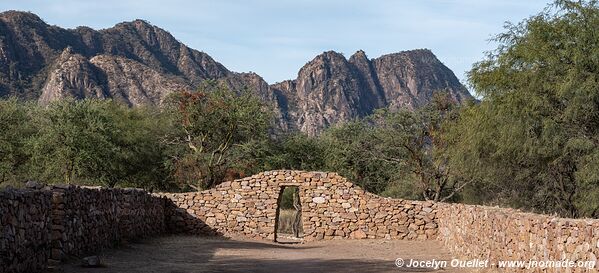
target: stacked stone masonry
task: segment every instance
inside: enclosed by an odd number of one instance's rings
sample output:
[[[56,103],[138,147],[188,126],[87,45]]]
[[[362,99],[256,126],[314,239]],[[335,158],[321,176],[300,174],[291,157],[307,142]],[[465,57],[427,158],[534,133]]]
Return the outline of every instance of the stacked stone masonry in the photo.
[[[335,173],[292,171],[267,171],[250,177],[222,183],[214,189],[199,192],[152,194],[137,189],[114,189],[67,186],[37,186],[33,189],[0,191],[0,273],[17,272],[40,272],[46,268],[48,263],[58,262],[64,258],[82,256],[113,245],[121,241],[168,233],[183,233],[201,235],[241,236],[258,239],[275,240],[277,208],[283,187],[298,186],[302,213],[302,221],[305,241],[340,239],[372,239],[376,238],[418,240],[440,239],[457,258],[490,260],[490,262],[519,260],[530,261],[597,261],[599,254],[599,220],[578,220],[523,213],[514,210],[455,204],[448,204],[383,198],[366,192]],[[597,269],[573,268],[564,271],[553,268],[512,269],[498,272],[597,272]]]
[[[165,231],[164,214],[165,200],[160,197],[153,196],[142,190],[132,189],[87,188],[72,186],[55,186],[51,188],[53,194],[52,199],[53,206],[52,215],[52,231],[51,235],[52,245],[51,258],[55,260],[61,260],[66,256],[78,256],[95,251],[101,248],[113,246],[124,240],[128,240],[161,234]]]
[[[168,221],[172,231],[193,234],[207,234],[242,235],[247,237],[274,240],[275,228],[279,195],[284,187],[295,186],[299,188],[299,194],[302,211],[302,221],[305,241],[351,238],[359,239],[374,238],[424,240],[437,238],[436,207],[435,203],[383,198],[367,192],[335,173],[294,171],[285,170],[265,172],[249,177],[221,184],[210,190],[199,192],[164,195],[173,201],[175,210],[168,213],[171,217]]]
[[[72,186],[40,186],[35,189],[17,190],[11,189],[0,191],[0,269],[0,273],[25,272],[41,272],[46,270],[48,264],[57,263],[68,257],[79,257],[114,245],[122,241],[165,233],[165,214],[166,199],[135,189],[122,189],[88,188]]]
[[[50,241],[49,236],[50,232],[51,210],[51,193],[37,190],[6,190],[0,192],[0,272],[38,272],[45,269],[49,255]]]
[[[443,241],[446,247],[457,257],[467,259],[489,260],[489,271],[494,272],[598,272],[599,242],[599,219],[566,219],[537,214],[525,213],[510,209],[454,204],[438,204],[439,240]],[[497,268],[498,261],[534,261],[538,262],[571,261],[576,263],[576,267],[562,268],[555,266],[544,268],[539,266],[528,268]],[[588,268],[594,264],[594,268]]]

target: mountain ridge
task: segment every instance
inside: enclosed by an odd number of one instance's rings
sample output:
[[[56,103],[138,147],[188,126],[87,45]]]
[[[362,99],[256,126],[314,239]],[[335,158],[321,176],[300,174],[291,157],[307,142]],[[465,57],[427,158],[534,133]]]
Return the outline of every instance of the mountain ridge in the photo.
[[[169,32],[140,19],[119,23],[112,27],[98,30],[83,26],[72,29],[67,29],[47,24],[38,16],[32,13],[15,11],[0,12],[0,97],[14,96],[46,103],[67,97],[82,98],[112,98],[132,106],[145,105],[159,105],[170,93],[186,90],[192,91],[205,80],[212,79],[226,84],[235,91],[248,87],[261,98],[273,106],[278,128],[283,131],[297,130],[313,135],[332,125],[368,115],[378,108],[415,109],[427,103],[435,92],[447,92],[453,100],[459,103],[473,98],[449,68],[442,64],[430,50],[423,49],[387,54],[370,60],[364,51],[359,50],[347,59],[343,54],[333,51],[325,51],[306,63],[299,71],[295,79],[269,84],[258,74],[231,71],[206,53],[188,47],[173,36]]]

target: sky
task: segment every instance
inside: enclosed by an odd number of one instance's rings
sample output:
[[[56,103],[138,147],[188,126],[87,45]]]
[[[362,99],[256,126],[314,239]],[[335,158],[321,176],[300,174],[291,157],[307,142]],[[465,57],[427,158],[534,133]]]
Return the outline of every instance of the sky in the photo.
[[[69,28],[85,25],[98,29],[108,28],[120,22],[143,19],[170,32],[173,36],[190,47],[207,53],[230,70],[238,72],[256,72],[270,83],[296,78],[300,68],[320,53],[330,50],[341,52],[348,58],[358,50],[363,49],[370,58],[410,49],[428,48],[465,83],[465,73],[476,62],[482,60],[484,53],[497,47],[490,39],[494,35],[502,32],[505,21],[518,22],[543,10],[551,0],[306,0],[195,0],[105,0],[101,1],[77,0],[0,0],[0,11],[17,10],[34,12],[49,24]]]

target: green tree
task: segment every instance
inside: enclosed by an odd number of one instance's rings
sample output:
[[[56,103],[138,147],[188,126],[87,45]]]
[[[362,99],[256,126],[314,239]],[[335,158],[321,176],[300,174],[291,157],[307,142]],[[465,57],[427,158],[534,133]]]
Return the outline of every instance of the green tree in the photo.
[[[375,140],[375,130],[370,123],[364,120],[360,120],[333,127],[324,132],[320,138],[325,147],[325,159],[326,169],[337,172],[342,175],[353,181],[368,191],[375,193],[382,193],[395,176],[397,170],[395,165],[378,157],[373,155],[372,151],[377,144]]]
[[[29,109],[36,107],[31,103],[23,103],[14,99],[0,100],[0,184],[9,184],[18,186],[23,179],[25,170],[24,165],[28,162],[29,158],[25,149],[27,139],[36,131],[33,125],[30,121],[31,117]]]
[[[325,169],[325,156],[326,148],[322,141],[317,137],[312,137],[300,132],[297,132],[279,136],[277,138],[269,140],[270,148],[269,154],[265,157],[262,164],[264,170],[281,169],[308,170],[316,171]]]
[[[455,104],[446,93],[438,93],[433,97],[433,101],[428,105],[420,109],[413,111],[406,110],[395,112],[385,110],[377,111],[370,119],[375,129],[372,139],[374,145],[368,151],[372,156],[393,165],[398,171],[394,180],[386,191],[403,190],[405,196],[396,197],[414,198],[437,201],[445,201],[452,198],[473,180],[464,179],[448,165],[446,124],[455,116]],[[409,190],[413,191],[410,195]]]
[[[440,201],[455,200],[457,195],[473,179],[466,179],[448,165],[446,126],[449,120],[454,119],[456,114],[455,104],[447,94],[439,93],[433,98],[433,102],[423,108],[414,111],[404,110],[394,112],[386,109],[377,110],[374,114],[363,119],[328,129],[320,138],[325,154],[324,169],[338,172],[371,192],[391,197]]]
[[[110,103],[106,109],[116,129],[114,133],[113,143],[118,149],[113,160],[114,165],[110,166],[108,176],[111,187],[115,185],[139,187],[149,189],[172,190],[176,188],[169,178],[168,169],[165,162],[168,158],[166,152],[166,146],[162,141],[162,137],[171,129],[168,117],[158,109],[146,107],[129,108],[120,104]]]
[[[99,173],[103,163],[112,164],[112,159],[117,148],[112,143],[112,134],[116,129],[110,121],[110,117],[97,108],[93,107],[94,101],[76,101],[68,100],[53,103],[46,108],[39,108],[35,116],[35,121],[39,126],[39,131],[30,141],[33,170],[39,179],[52,183],[75,183],[84,179],[92,179],[96,178],[101,181],[107,179]]]
[[[490,53],[486,59],[476,64],[469,74],[469,81],[478,94],[483,98],[481,103],[467,108],[461,113],[459,121],[453,129],[452,165],[480,182],[481,187],[470,191],[488,196],[481,199],[546,212],[554,212],[573,217],[599,215],[599,178],[597,166],[599,155],[599,35],[599,8],[596,1],[574,1],[558,0],[543,12],[516,25],[507,24],[507,31],[497,37],[498,49]]]
[[[86,100],[80,101],[64,100],[55,102],[44,108],[37,108],[33,121],[40,128],[28,141],[31,159],[29,163],[30,177],[44,182],[53,183],[100,184],[113,187],[118,184],[145,187],[155,186],[156,181],[162,181],[162,158],[158,135],[153,131],[156,125],[151,122],[152,118],[147,112],[141,109],[131,109],[124,105],[106,100]]]
[[[267,137],[272,115],[270,110],[259,99],[246,91],[238,94],[230,90],[225,86],[209,81],[196,92],[185,92],[177,94],[170,106],[171,111],[175,119],[174,131],[165,139],[172,147],[170,165],[173,171],[174,179],[180,184],[197,189],[211,188],[222,181],[230,167],[235,163],[234,150],[242,150],[245,146],[254,145],[258,141]]]

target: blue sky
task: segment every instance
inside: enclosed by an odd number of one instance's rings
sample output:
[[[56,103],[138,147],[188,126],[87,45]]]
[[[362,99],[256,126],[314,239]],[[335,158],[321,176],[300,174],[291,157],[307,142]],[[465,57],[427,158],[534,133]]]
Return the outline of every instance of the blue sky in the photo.
[[[550,0],[344,0],[231,0],[195,1],[173,0],[166,1],[150,0],[107,0],[99,1],[65,0],[1,0],[0,7],[2,11],[13,9],[34,12],[50,24],[71,28],[81,25],[86,25],[97,29],[108,28],[119,22],[143,19],[168,31],[190,47],[206,52],[231,70],[241,72],[253,71],[261,75],[270,83],[295,78],[300,67],[323,51],[332,50],[344,53],[347,57],[362,48],[371,59],[389,53],[418,48],[429,48],[464,82],[464,72],[484,56],[484,52],[495,48],[494,44],[488,41],[492,35],[501,32],[505,21],[517,22],[542,10]]]

